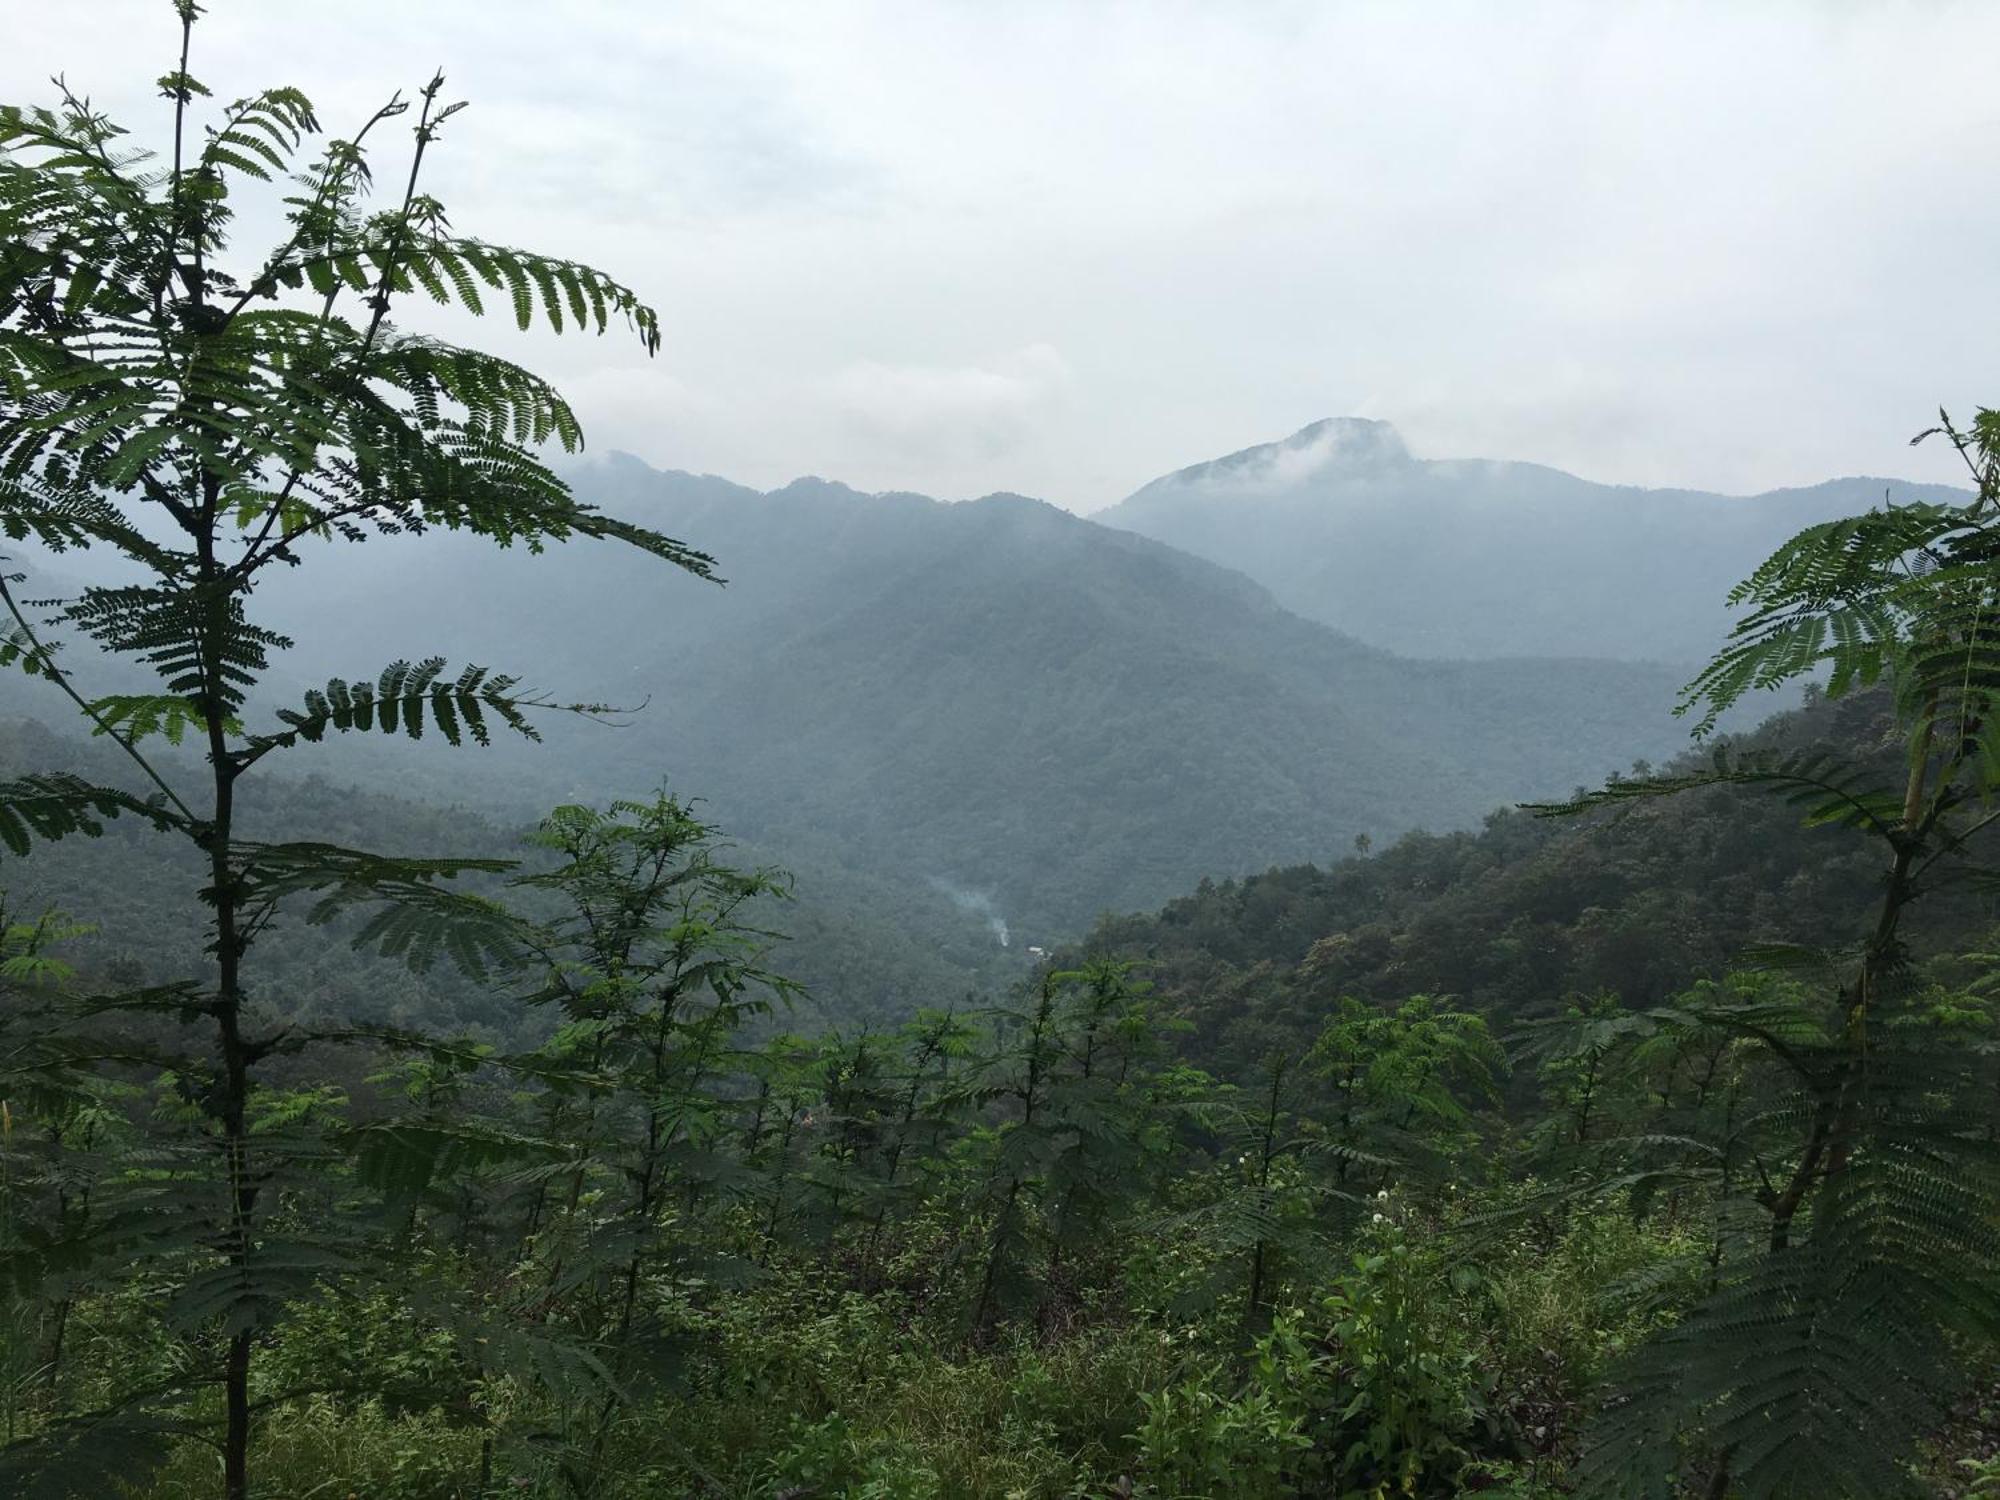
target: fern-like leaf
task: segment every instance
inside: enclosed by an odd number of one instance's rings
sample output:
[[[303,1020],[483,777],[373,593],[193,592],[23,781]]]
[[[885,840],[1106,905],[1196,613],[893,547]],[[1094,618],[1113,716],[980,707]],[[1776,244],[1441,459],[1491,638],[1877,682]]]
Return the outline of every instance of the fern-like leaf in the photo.
[[[520,919],[494,900],[446,888],[441,883],[469,873],[500,873],[513,868],[513,861],[493,859],[415,859],[371,854],[322,843],[241,844],[238,879],[247,904],[270,911],[292,896],[314,896],[306,920],[323,924],[358,908],[371,912],[353,938],[354,945],[399,959],[420,972],[445,955],[474,978],[510,968],[521,957],[524,928]]]
[[[133,815],[163,830],[185,828],[185,822],[157,801],[145,799],[119,789],[94,784],[68,773],[23,776],[0,782],[0,840],[15,856],[27,856],[35,838],[52,841],[79,834],[93,837],[102,834],[104,822],[122,815]]]

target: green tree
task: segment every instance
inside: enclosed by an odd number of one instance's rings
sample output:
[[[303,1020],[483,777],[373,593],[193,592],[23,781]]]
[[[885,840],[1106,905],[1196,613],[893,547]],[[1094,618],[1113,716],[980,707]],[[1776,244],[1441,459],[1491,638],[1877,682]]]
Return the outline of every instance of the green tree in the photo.
[[[1415,995],[1388,1010],[1344,996],[1307,1056],[1307,1065],[1331,1090],[1323,1122],[1332,1142],[1334,1169],[1339,1186],[1350,1187],[1365,1174],[1378,1189],[1387,1185],[1398,1170],[1423,1171],[1470,1121],[1472,1104],[1493,1102],[1506,1057],[1482,1018],[1434,995]]]
[[[1537,1078],[1546,1112],[1539,1128],[1557,1154],[1574,1154],[1607,1134],[1631,1129],[1636,1108],[1633,1053],[1639,1044],[1657,1034],[1653,1021],[1629,1011],[1615,993],[1569,996],[1560,1015],[1534,1029],[1539,1035]]]
[[[785,889],[775,874],[733,870],[719,858],[713,829],[669,796],[646,802],[618,802],[605,811],[567,805],[548,815],[533,840],[559,857],[553,867],[514,878],[514,888],[555,894],[564,909],[525,940],[542,965],[544,983],[530,1000],[557,1009],[561,1021],[541,1054],[541,1078],[573,1073],[581,1087],[545,1093],[543,1136],[567,1158],[559,1178],[538,1172],[526,1304],[515,1315],[561,1320],[608,1364],[613,1381],[573,1424],[563,1470],[580,1494],[597,1489],[605,1443],[627,1393],[657,1374],[667,1350],[642,1294],[647,1282],[694,1248],[674,1238],[675,1211],[687,1208],[729,1168],[719,1148],[737,1112],[735,1038],[745,1022],[789,1001],[796,988],[762,963],[772,935],[744,921],[745,904]]]
[[[510,958],[516,925],[497,907],[448,883],[493,861],[389,857],[313,842],[252,842],[238,829],[241,786],[269,755],[351,731],[486,742],[494,725],[532,736],[531,713],[560,706],[483,667],[410,659],[329,684],[258,729],[257,685],[286,640],[255,621],[257,599],[325,548],[375,535],[451,530],[533,549],[577,537],[619,540],[701,575],[710,561],[669,538],[609,517],[578,501],[540,457],[542,445],[579,446],[577,419],[552,386],[511,361],[399,328],[390,312],[417,297],[480,315],[493,299],[524,329],[630,330],[650,354],[659,344],[656,316],[632,291],[592,268],[460,235],[422,185],[426,159],[459,109],[436,76],[411,101],[396,96],[345,139],[324,139],[309,99],[286,86],[239,98],[197,128],[210,93],[188,70],[198,5],[179,0],[180,58],[161,83],[173,120],[164,158],[128,147],[123,130],[67,89],[53,107],[0,107],[0,526],[14,541],[114,554],[127,582],[92,585],[34,618],[8,585],[0,590],[9,625],[0,657],[45,680],[130,758],[138,789],[35,774],[0,785],[0,840],[17,857],[35,840],[97,834],[108,817],[137,817],[200,851],[211,970],[171,990],[94,997],[90,1010],[205,1027],[208,1041],[152,1045],[124,1056],[171,1076],[186,1106],[178,1163],[86,1245],[42,1254],[42,1269],[74,1253],[146,1262],[174,1288],[170,1308],[198,1356],[177,1374],[132,1388],[103,1412],[43,1432],[47,1445],[126,1473],[140,1460],[113,1439],[158,1439],[207,1422],[206,1392],[219,1387],[223,1495],[247,1496],[254,1355],[286,1306],[366,1264],[351,1233],[308,1234],[280,1211],[295,1173],[322,1161],[339,1137],[323,1107],[268,1108],[264,1068],[323,1039],[291,1028],[253,989],[252,947],[286,914],[319,920],[364,907],[363,942],[423,965],[442,953],[476,969]],[[227,263],[240,195],[267,183],[283,196],[284,236],[262,257]],[[370,137],[414,113],[414,143],[387,206],[371,207]],[[106,696],[86,685],[97,658],[63,649],[67,636],[151,672],[154,690]],[[14,1066],[72,1075],[92,1064],[44,1034]],[[206,760],[198,778],[182,776],[149,755],[158,741],[193,741]]]
[[[1780,549],[1735,592],[1747,615],[1686,696],[1703,733],[1747,693],[1823,673],[1831,698],[1881,687],[1903,767],[1897,780],[1821,748],[1765,756],[1719,753],[1711,766],[1687,774],[1618,782],[1572,806],[1603,806],[1729,783],[1773,792],[1798,806],[1810,822],[1844,829],[1878,849],[1883,881],[1873,920],[1849,948],[1766,946],[1748,957],[1801,981],[1789,987],[1736,987],[1695,996],[1662,1022],[1694,1037],[1723,1032],[1749,1050],[1770,1104],[1754,1133],[1731,1129],[1723,1144],[1691,1139],[1677,1165],[1741,1208],[1754,1230],[1719,1238],[1711,1294],[1621,1369],[1581,1475],[1590,1494],[1666,1496],[1688,1466],[1704,1472],[1709,1496],[1886,1496],[1914,1490],[1907,1460],[1918,1438],[1939,1419],[1960,1375],[1951,1339],[2000,1334],[2000,1164],[1989,1128],[1991,1083],[1978,1050],[1961,1045],[1951,1029],[1930,1025],[1903,932],[1913,905],[1941,887],[2000,885],[1985,839],[2000,784],[2000,413],[1982,410],[1969,432],[1942,425],[1979,487],[1970,502],[1897,505],[1809,529]]]
[[[1153,1087],[1162,1050],[1159,1028],[1146,1002],[1148,986],[1132,977],[1128,963],[1098,959],[1078,970],[1046,973],[1036,987],[1031,1005],[997,1014],[995,1044],[974,1097],[999,1112],[975,1221],[987,1227],[971,1317],[974,1337],[987,1337],[1007,1308],[1033,1302],[1046,1317],[1054,1313],[1065,1256],[1101,1241],[1098,1232],[1111,1215],[1141,1195],[1158,1155],[1160,1100]]]
[[[1174,1258],[1183,1280],[1174,1300],[1177,1307],[1201,1310],[1238,1291],[1242,1294],[1245,1326],[1253,1334],[1265,1332],[1275,1297],[1290,1277],[1323,1260],[1334,1225],[1334,1200],[1356,1196],[1337,1187],[1328,1160],[1348,1160],[1305,1110],[1316,1089],[1292,1056],[1276,1051],[1265,1059],[1261,1078],[1251,1086],[1219,1085],[1193,1108],[1196,1117],[1211,1135],[1216,1160],[1212,1170],[1181,1189],[1193,1201],[1159,1217],[1149,1228],[1183,1252]]]
[[[885,1228],[893,1218],[918,1206],[942,1150],[958,1123],[954,1070],[970,1053],[976,1036],[972,1027],[952,1010],[924,1009],[902,1027],[899,1033],[901,1069],[895,1084],[895,1097],[884,1117],[875,1177],[866,1187],[874,1206],[863,1251],[864,1277],[875,1276]]]
[[[8,1098],[0,1091],[0,1256],[12,1260],[42,1235],[63,1239],[76,1235],[89,1218],[96,1185],[92,1178],[68,1171],[73,1154],[64,1148],[82,1138],[86,1151],[99,1133],[116,1131],[121,1124],[110,1083],[88,1078],[74,1088],[34,1089],[26,1097]],[[61,1391],[65,1337],[73,1300],[63,1279],[52,1278],[36,1287],[0,1284],[0,1310],[4,1310],[4,1337],[0,1337],[0,1440],[14,1442],[24,1426],[23,1398],[45,1407],[57,1405]],[[49,910],[32,921],[15,921],[0,898],[0,1003],[16,1014],[39,1014],[73,984],[74,970],[53,950],[87,930]]]

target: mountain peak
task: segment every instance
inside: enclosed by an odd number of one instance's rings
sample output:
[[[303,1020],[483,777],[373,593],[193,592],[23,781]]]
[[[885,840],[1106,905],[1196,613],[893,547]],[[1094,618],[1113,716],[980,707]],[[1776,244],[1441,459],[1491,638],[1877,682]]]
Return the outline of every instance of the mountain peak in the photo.
[[[771,491],[771,495],[806,500],[862,501],[872,497],[840,481],[827,479],[817,475],[805,475],[794,479],[779,489]]]
[[[1395,427],[1387,421],[1349,416],[1324,418],[1309,424],[1275,446],[1287,449],[1310,448],[1327,448],[1346,454],[1369,454],[1396,460],[1408,459],[1408,451]]]
[[[1180,484],[1226,483],[1233,489],[1282,489],[1323,474],[1349,476],[1404,469],[1415,463],[1399,434],[1389,422],[1356,417],[1330,417],[1313,422],[1281,441],[1259,445],[1175,472],[1157,483]]]

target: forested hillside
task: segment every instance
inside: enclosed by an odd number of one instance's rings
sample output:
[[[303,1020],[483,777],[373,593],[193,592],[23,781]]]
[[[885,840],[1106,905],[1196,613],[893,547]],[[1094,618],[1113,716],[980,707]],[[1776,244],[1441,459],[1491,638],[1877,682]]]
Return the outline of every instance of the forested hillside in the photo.
[[[1714,650],[1728,591],[1780,542],[1808,525],[1881,504],[1965,496],[1944,486],[1855,477],[1746,497],[1601,483],[1528,462],[1415,458],[1389,423],[1340,417],[1312,424],[1289,437],[1167,474],[1092,518],[1157,539],[1240,571],[1266,585],[1284,607],[1371,643],[1419,656],[1474,657],[1585,655],[1693,664]]]
[[[1003,949],[940,892],[876,881],[794,860],[786,866],[785,892],[755,902],[751,919],[772,931],[772,963],[802,987],[782,1024],[812,1030],[840,1024],[896,1024],[921,1007],[1017,981],[1033,966],[1023,944]],[[68,959],[95,982],[164,984],[201,966],[203,941],[197,865],[188,852],[162,842],[138,823],[113,821],[102,839],[57,843],[4,866],[7,914],[19,920],[57,909],[87,927],[68,947]],[[285,926],[257,995],[269,1013],[295,1024],[351,1022],[442,1027],[493,1043],[518,1044],[547,1029],[545,1016],[521,1006],[518,996],[469,979],[447,963],[420,971],[352,950],[353,921],[321,927],[295,920]],[[334,772],[260,786],[244,805],[245,820],[264,837],[316,837],[353,848],[416,852],[448,845],[464,855],[498,859],[533,858],[525,838],[546,811],[519,803],[511,817],[489,809],[490,785],[475,806],[452,800],[448,778],[417,776],[395,791],[355,785]],[[128,789],[137,780],[110,744],[57,734],[35,720],[0,720],[0,777],[59,770]],[[781,863],[768,853],[731,840],[727,856],[747,868]],[[162,761],[179,772],[192,769],[188,757],[167,756]]]
[[[299,646],[279,656],[256,701],[268,710],[298,702],[314,684],[433,653],[525,675],[533,687],[635,709],[610,723],[542,722],[543,746],[501,744],[444,763],[429,743],[395,750],[344,741],[310,747],[314,769],[336,783],[392,772],[406,795],[474,806],[503,824],[526,825],[553,803],[664,783],[689,796],[757,856],[797,876],[796,962],[845,1014],[905,1015],[920,994],[1021,972],[1020,950],[1077,937],[1100,912],[1148,907],[1203,878],[1339,854],[1359,835],[1385,841],[1407,829],[1464,827],[1506,800],[1559,791],[1685,739],[1670,711],[1679,673],[1589,660],[1437,663],[1392,657],[1286,613],[1242,576],[1016,496],[955,505],[804,481],[769,495],[616,459],[580,471],[582,493],[665,532],[703,536],[729,582],[649,574],[646,561],[561,546],[538,558],[434,538],[380,537],[343,559],[311,551],[266,616]],[[0,683],[0,702],[64,727],[61,708],[18,680]],[[62,557],[23,585],[30,597],[69,594],[84,585]],[[97,678],[109,690],[144,686],[110,662]],[[449,568],[449,591],[425,586],[438,567]],[[337,634],[314,626],[335,613],[347,622]]]
[[[737,836],[780,855],[925,890],[938,881],[987,895],[1027,943],[1076,934],[1097,912],[1150,906],[1204,877],[1341,853],[1359,833],[1385,840],[1411,827],[1464,827],[1501,802],[1557,792],[1682,743],[1686,728],[1670,716],[1678,672],[1581,660],[1412,662],[1291,616],[1241,575],[1017,496],[954,505],[807,480],[767,495],[618,458],[577,473],[578,494],[671,534],[700,536],[728,584],[647,573],[644,562],[560,548],[541,558],[378,540],[344,558],[312,556],[271,617],[303,643],[284,665],[298,679],[425,652],[478,657],[569,695],[649,706],[618,731],[556,725],[550,754],[522,753],[518,772],[562,796],[671,775]],[[307,629],[316,612],[352,611],[337,644]],[[448,564],[456,586],[446,595],[420,587],[421,570]]]
[[[1882,892],[1880,862],[1835,827],[1805,827],[1788,804],[1742,786],[1720,785],[1670,801],[1632,804],[1578,818],[1550,818],[1522,808],[1495,809],[1479,831],[1412,835],[1365,857],[1273,870],[1237,881],[1209,881],[1152,915],[1105,918],[1081,951],[1138,962],[1193,1030],[1189,1053],[1226,1074],[1236,1075],[1273,1050],[1305,1045],[1346,997],[1384,1006],[1415,992],[1451,996],[1512,1036],[1583,998],[1611,994],[1638,1008],[1659,1005],[1697,979],[1720,979],[1748,953],[1777,943],[1833,950],[1848,945]],[[1893,718],[1880,695],[1829,702],[1817,701],[1721,746],[1726,754],[1779,756],[1835,747],[1893,776]],[[1962,888],[1940,892],[1917,913],[1908,934],[1919,952],[1934,954],[1984,947],[2000,919],[2000,892]],[[1702,748],[1675,758],[1667,772],[1699,772],[1716,751]]]

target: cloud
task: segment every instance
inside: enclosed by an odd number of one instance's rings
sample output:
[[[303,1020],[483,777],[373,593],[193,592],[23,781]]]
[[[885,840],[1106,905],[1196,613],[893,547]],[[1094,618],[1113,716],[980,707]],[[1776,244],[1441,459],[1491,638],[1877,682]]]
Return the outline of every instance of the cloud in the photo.
[[[1231,456],[1224,466],[1228,488],[1236,493],[1288,491],[1336,469],[1350,479],[1361,479],[1402,466],[1410,456],[1398,432],[1389,423],[1372,419],[1336,418],[1316,422],[1280,442],[1260,446],[1246,454]]]
[[[2000,7],[1977,0],[1768,0],[1755,6],[1549,0],[1544,4],[1150,0],[903,4],[890,0],[580,0],[556,8],[520,0],[353,0],[321,8],[215,0],[197,35],[194,71],[225,101],[273,81],[302,85],[339,130],[440,61],[473,110],[451,122],[433,185],[462,229],[600,263],[658,303],[668,341],[652,377],[624,380],[628,351],[595,341],[519,341],[501,324],[476,336],[575,387],[586,427],[654,462],[774,484],[804,472],[957,496],[1011,488],[1088,510],[1187,464],[1282,437],[1319,416],[1362,412],[1396,422],[1418,453],[1534,459],[1603,479],[1741,490],[1867,471],[1950,478],[1946,455],[1902,443],[1936,408],[1994,401],[1990,362],[2000,311],[1984,291],[2000,253],[2000,197],[1966,190],[2000,173],[2000,131],[1986,61],[2000,51]],[[0,52],[0,100],[44,101],[57,70],[153,144],[168,116],[150,81],[171,66],[172,12],[154,0],[96,0],[23,9]]]
[[[987,462],[1018,449],[1071,400],[1075,376],[1058,350],[1046,344],[1035,344],[983,362],[953,366],[893,365],[866,360],[845,366],[824,383],[824,400],[856,431],[891,448],[898,459],[957,464]]]

